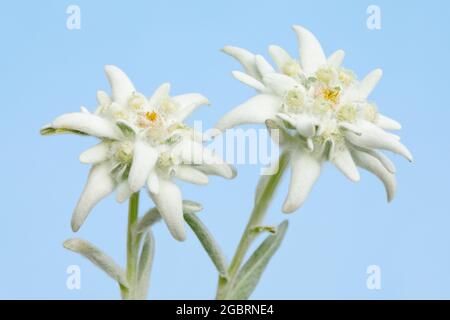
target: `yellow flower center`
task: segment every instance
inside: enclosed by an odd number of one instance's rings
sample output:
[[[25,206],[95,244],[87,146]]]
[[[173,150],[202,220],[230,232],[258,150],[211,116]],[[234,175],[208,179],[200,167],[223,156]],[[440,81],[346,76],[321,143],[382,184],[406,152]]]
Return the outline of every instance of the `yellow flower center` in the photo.
[[[152,122],[153,122],[157,121],[158,117],[158,114],[154,111],[150,112],[146,112],[145,115],[146,119]]]
[[[335,88],[333,89],[329,88],[325,88],[322,92],[322,96],[325,100],[330,102],[334,104],[337,104],[339,100],[340,95],[340,91],[339,88]]]

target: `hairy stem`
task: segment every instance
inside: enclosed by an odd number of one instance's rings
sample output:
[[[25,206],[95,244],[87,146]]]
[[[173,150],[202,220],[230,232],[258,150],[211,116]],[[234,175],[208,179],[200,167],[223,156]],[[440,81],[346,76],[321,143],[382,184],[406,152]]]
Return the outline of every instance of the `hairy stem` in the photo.
[[[134,229],[138,218],[139,196],[139,192],[135,192],[137,193],[132,194],[129,201],[128,219],[127,236],[127,258],[126,273],[129,286],[128,290],[121,287],[122,298],[127,299],[136,299],[134,291],[135,291],[137,279],[137,261],[138,257],[139,243],[138,239],[134,236]]]
[[[282,176],[288,165],[289,157],[287,153],[283,153],[280,157],[279,162],[279,171],[270,177],[264,176],[259,179],[268,179],[264,184],[257,201],[255,201],[253,210],[237,248],[228,270],[228,279],[225,279],[219,276],[218,286],[216,295],[216,299],[220,300],[227,299],[227,295],[233,286],[238,271],[248,250],[258,234],[253,228],[260,226],[263,221],[270,203],[273,198]]]

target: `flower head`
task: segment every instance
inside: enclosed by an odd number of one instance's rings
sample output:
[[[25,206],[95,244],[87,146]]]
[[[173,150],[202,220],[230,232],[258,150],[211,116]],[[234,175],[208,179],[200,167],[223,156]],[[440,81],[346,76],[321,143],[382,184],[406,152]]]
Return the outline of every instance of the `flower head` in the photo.
[[[291,179],[289,193],[283,207],[284,212],[293,212],[302,205],[320,174],[323,162],[327,160],[334,164],[343,174],[353,181],[358,181],[360,178],[357,166],[372,172],[382,180],[386,188],[389,201],[393,198],[396,186],[395,168],[391,161],[375,149],[387,150],[400,154],[412,162],[412,156],[408,149],[400,142],[399,137],[385,130],[399,130],[401,127],[399,123],[379,113],[375,104],[367,100],[370,94],[382,76],[382,70],[376,69],[359,82],[353,72],[341,66],[345,53],[341,50],[332,54],[327,60],[319,42],[312,33],[300,26],[293,26],[299,40],[300,60],[293,59],[283,48],[276,46],[270,46],[269,51],[277,67],[273,68],[262,56],[254,54],[244,49],[228,46],[224,48],[224,52],[236,58],[243,66],[246,72],[234,71],[233,75],[239,80],[257,90],[257,95],[228,113],[215,125],[220,131],[242,124],[256,124],[270,121],[271,129],[275,126],[283,132],[284,138],[280,140],[282,147],[289,151],[291,158]]]
[[[58,117],[50,124],[41,128],[41,133],[45,135],[59,133],[75,133],[94,136],[100,139],[100,143],[82,153],[79,161],[92,165],[87,183],[72,216],[72,227],[74,231],[78,230],[94,206],[105,197],[117,189],[117,201],[122,202],[146,185],[150,195],[173,236],[182,241],[185,237],[181,192],[173,181],[174,177],[191,183],[202,184],[208,183],[208,173],[230,178],[234,176],[233,169],[209,150],[203,147],[201,135],[183,123],[184,119],[199,106],[210,103],[200,94],[187,94],[171,97],[169,83],[162,84],[149,99],[136,91],[132,83],[123,71],[114,66],[106,66],[105,71],[112,89],[112,97],[102,90],[97,93],[98,106],[94,113],[90,113],[86,108],[82,107],[81,112],[69,113]]]

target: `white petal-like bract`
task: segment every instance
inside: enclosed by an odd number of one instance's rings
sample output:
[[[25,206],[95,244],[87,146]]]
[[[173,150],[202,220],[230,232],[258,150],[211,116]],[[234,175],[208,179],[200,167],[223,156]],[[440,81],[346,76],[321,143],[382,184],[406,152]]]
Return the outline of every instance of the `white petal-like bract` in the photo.
[[[115,102],[121,105],[125,105],[131,95],[135,90],[135,89],[131,81],[125,73],[120,69],[115,66],[111,65],[107,65],[105,68],[105,72],[110,84],[112,92],[112,97]]]
[[[297,25],[292,27],[297,34],[299,45],[300,57],[301,65],[307,74],[311,74],[315,72],[320,67],[326,64],[327,61],[321,45],[315,36],[308,30],[300,26]]]
[[[115,189],[115,184],[109,173],[110,168],[108,163],[103,163],[98,165],[93,166],[89,174],[87,182],[72,216],[72,220],[71,225],[74,232],[78,231],[92,209],[99,201],[111,193]]]
[[[157,194],[151,193],[150,194],[157,208],[174,238],[180,241],[184,241],[186,237],[184,225],[182,199],[180,190],[176,184],[169,180],[164,179],[160,179],[159,184],[159,191]]]
[[[272,58],[280,71],[283,71],[283,68],[294,59],[290,56],[288,52],[279,46],[274,45],[270,45],[272,46],[269,46],[269,52]]]
[[[257,55],[255,58],[257,68],[262,77],[263,77],[267,74],[276,72],[275,71],[274,68],[270,65],[264,57],[260,55]]]
[[[368,97],[374,89],[380,80],[383,74],[382,70],[380,69],[376,69],[367,75],[361,82],[359,86],[359,90],[361,95],[359,98],[362,100],[367,99]]]
[[[58,117],[52,122],[51,127],[58,129],[66,129],[78,131],[90,135],[101,138],[107,138],[111,139],[118,140],[122,138],[122,134],[118,127],[114,124],[107,120],[96,115],[79,112],[75,112],[62,115]]]
[[[277,94],[280,96],[284,96],[288,91],[294,89],[299,84],[294,79],[286,75],[277,73],[269,73],[263,76],[263,82]]]
[[[247,50],[238,47],[230,46],[225,46],[222,50],[222,51],[238,60],[244,68],[247,73],[253,77],[257,79],[260,79],[260,74],[256,66],[255,55]]]
[[[222,131],[235,126],[249,123],[256,124],[262,124],[267,119],[274,118],[281,104],[281,99],[272,95],[262,94],[254,97],[231,111],[221,118],[214,127]]]
[[[352,143],[358,146],[365,148],[370,148],[388,150],[403,156],[412,163],[413,159],[411,152],[397,139],[394,136],[387,133],[375,125],[370,123],[366,121],[361,121],[357,124],[362,133],[361,135],[357,135],[353,133],[349,132],[346,134],[346,138]]]
[[[375,124],[382,129],[387,130],[393,131],[397,130],[401,130],[402,127],[400,123],[395,120],[383,115],[379,114],[376,120],[375,119]]]
[[[358,151],[353,151],[352,153],[355,161],[358,166],[371,172],[377,176],[383,183],[385,187],[387,196],[387,200],[390,202],[394,198],[396,190],[396,179],[394,174],[390,172],[383,166],[379,160],[366,153]]]
[[[330,55],[327,61],[328,64],[333,66],[336,67],[340,67],[345,57],[345,52],[342,50],[338,50],[331,55]]]
[[[158,158],[158,152],[152,147],[145,142],[141,141],[137,141],[134,145],[133,161],[131,166],[128,180],[131,191],[135,192],[142,188],[145,184],[148,176],[153,169],[156,162]]]
[[[175,115],[177,121],[184,121],[194,110],[200,106],[204,105],[208,105],[210,103],[207,98],[200,94],[194,93],[189,93],[191,94],[186,94],[173,97],[172,100],[179,104],[180,108]]]
[[[345,145],[341,147],[335,147],[330,157],[330,162],[332,162],[346,177],[352,181],[356,182],[360,180],[360,176],[356,166],[349,150]]]
[[[204,173],[202,171],[198,170],[191,166],[181,165],[182,166],[178,166],[175,170],[175,177],[184,181],[192,183],[201,185],[206,184],[209,182],[208,176]]]
[[[107,159],[109,155],[109,146],[107,142],[101,142],[96,145],[86,150],[82,153],[80,154],[79,158],[80,162],[88,164],[94,164],[107,160]]]
[[[300,150],[298,149],[293,151],[290,159],[291,165],[291,177],[288,194],[283,206],[283,212],[288,213],[294,212],[296,210],[303,204],[310,192],[314,184],[317,180],[321,171],[321,163],[305,150]]]
[[[147,187],[150,193],[157,194],[159,193],[159,178],[156,172],[154,170],[150,172],[150,173],[147,180]]]
[[[131,196],[132,192],[127,181],[122,181],[117,187],[116,201],[119,203],[123,203],[124,202]]]
[[[158,108],[164,101],[165,100],[169,98],[170,90],[171,86],[170,83],[164,83],[158,87],[150,98],[148,103],[151,108]]]
[[[233,71],[232,73],[235,78],[245,84],[253,88],[262,93],[266,91],[266,88],[263,83],[247,74],[239,71]]]

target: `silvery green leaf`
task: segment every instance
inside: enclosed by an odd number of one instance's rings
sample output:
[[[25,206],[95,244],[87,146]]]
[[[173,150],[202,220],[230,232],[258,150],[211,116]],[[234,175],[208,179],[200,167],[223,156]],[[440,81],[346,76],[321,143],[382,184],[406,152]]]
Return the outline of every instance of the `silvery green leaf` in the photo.
[[[237,275],[234,285],[227,298],[232,299],[237,299],[239,300],[248,299],[256,287],[262,275],[270,260],[279,247],[285,235],[288,225],[288,221],[284,220],[277,228],[275,235],[269,235],[254,252],[240,270]]]
[[[148,230],[145,236],[138,265],[138,282],[136,292],[138,298],[145,299],[147,295],[149,284],[150,274],[152,266],[154,255],[154,249],[155,247],[154,242],[154,238],[151,230]]]
[[[138,234],[144,232],[150,227],[161,220],[160,214],[156,207],[148,210],[146,214],[141,218],[136,226],[135,231]],[[183,200],[183,213],[195,213],[200,211],[204,208],[202,205],[196,202],[188,200]]]
[[[148,210],[146,214],[139,220],[136,226],[135,231],[137,234],[145,232],[147,229],[153,225],[161,220],[161,216],[159,212],[156,208],[151,208],[153,209]]]
[[[86,136],[87,134],[83,132],[75,130],[59,128],[54,128],[50,126],[46,126],[42,128],[41,127],[40,134],[44,136],[60,134],[74,134]]]
[[[116,124],[122,132],[126,137],[134,137],[135,135],[135,130],[126,122],[122,120],[118,120],[116,123]]]
[[[187,200],[183,200],[183,212],[187,214],[191,213],[195,213],[199,212],[203,210],[203,206],[199,203],[193,201]]]
[[[63,245],[67,249],[80,254],[89,260],[105,272],[111,277],[115,280],[121,285],[127,288],[129,287],[124,270],[114,262],[112,258],[108,256],[99,249],[87,241],[78,238],[74,238],[65,241]]]
[[[209,256],[216,267],[221,276],[227,278],[227,264],[226,259],[221,250],[219,246],[215,240],[212,235],[206,227],[195,214],[191,213],[187,213],[183,215],[186,222],[187,222],[198,238],[203,247]]]

